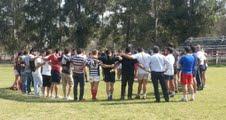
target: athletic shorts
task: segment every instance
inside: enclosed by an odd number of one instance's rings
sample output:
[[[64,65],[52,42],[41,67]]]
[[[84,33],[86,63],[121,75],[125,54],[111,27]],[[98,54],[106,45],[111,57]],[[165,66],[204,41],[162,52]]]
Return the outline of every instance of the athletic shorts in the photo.
[[[90,82],[99,82],[100,78],[99,76],[90,76],[89,79]]]
[[[138,80],[148,80],[149,78],[149,74],[147,73],[145,74],[138,74]]]
[[[207,70],[207,69],[206,65],[201,65],[199,66],[201,71],[202,72],[203,72]]]
[[[14,75],[19,75],[20,77],[20,73],[16,70],[14,70]]]
[[[105,73],[104,76],[104,81],[107,82],[115,83],[115,72],[111,72],[109,73]]]
[[[189,85],[193,84],[193,74],[191,74],[181,73],[181,84],[184,85]]]
[[[62,85],[65,86],[69,85],[71,88],[73,84],[73,79],[71,74],[63,73],[61,73],[61,75]]]
[[[42,74],[43,80],[43,87],[47,87],[50,88],[51,86],[51,76],[43,75]]]
[[[164,75],[165,80],[169,81],[168,80],[170,81],[174,79],[174,76],[172,75]]]
[[[60,72],[52,70],[51,73],[51,83],[60,84],[61,77]]]

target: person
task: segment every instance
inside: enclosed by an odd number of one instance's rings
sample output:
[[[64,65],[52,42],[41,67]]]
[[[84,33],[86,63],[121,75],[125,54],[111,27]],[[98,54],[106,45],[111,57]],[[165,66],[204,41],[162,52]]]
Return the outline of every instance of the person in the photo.
[[[73,79],[72,77],[70,64],[71,58],[69,49],[64,49],[64,52],[61,63],[62,63],[62,71],[61,75],[62,79],[62,83],[63,95],[65,100],[69,100],[71,99],[70,94],[73,83]],[[68,85],[68,90],[67,88]]]
[[[199,71],[201,75],[200,84],[199,82],[200,86],[199,84],[199,89],[202,90],[205,86],[206,78],[205,77],[205,73],[207,66],[206,68],[207,59],[204,52],[202,50],[200,45],[198,45],[196,46],[197,52],[196,54],[199,60]]]
[[[104,78],[104,80],[106,84],[106,91],[108,98],[106,98],[110,101],[113,100],[114,85],[115,81],[115,72],[114,67],[115,69],[115,64],[118,60],[119,62],[119,59],[117,57],[113,56],[112,52],[110,50],[106,50],[105,54],[107,54],[101,58],[99,59],[103,62],[104,66],[102,66],[103,70]]]
[[[196,80],[197,76],[199,80],[201,76],[200,77],[200,73],[198,69],[199,67],[199,61],[197,60],[199,60],[196,53],[196,47],[195,46],[191,46],[191,48],[192,54],[195,60],[194,62],[193,75],[193,83],[194,93],[198,92],[197,91],[198,86],[197,83],[197,78]]]
[[[194,101],[195,99],[193,84],[193,71],[195,64],[195,59],[191,53],[191,49],[192,48],[188,47],[183,48],[185,49],[185,55],[181,57],[180,61],[179,61],[181,68],[181,83],[183,87],[183,98],[180,100],[186,102],[188,101],[188,90],[191,95],[191,99],[189,100]]]
[[[147,95],[146,94],[146,90],[147,82],[149,77],[149,73],[146,71],[144,69],[148,70],[149,68],[149,63],[150,63],[149,59],[150,55],[147,53],[145,53],[143,48],[139,48],[138,51],[138,53],[131,56],[132,59],[136,59],[139,63],[140,64],[144,65],[143,66],[143,70],[142,68],[139,67],[138,70],[138,91],[136,97],[136,99],[140,99],[141,97],[141,91],[143,87],[143,99],[146,99]]]
[[[148,60],[150,65],[151,73],[151,77],[153,85],[155,97],[156,101],[154,102],[160,102],[160,95],[158,85],[158,83],[160,83],[162,90],[164,98],[166,102],[169,102],[169,95],[167,89],[166,83],[164,77],[164,73],[168,68],[170,65],[166,58],[166,57],[159,53],[159,49],[160,50],[158,46],[154,46],[153,48],[153,52],[154,54],[148,58]],[[169,71],[171,72],[173,71]],[[169,73],[171,74],[173,73]]]
[[[128,84],[128,95],[127,95],[129,100],[132,100],[133,85],[134,81],[135,73],[135,64],[138,63],[137,60],[133,59],[129,59],[124,57],[120,60],[120,62],[122,66],[122,71],[121,69],[122,74],[121,81],[121,100],[124,100],[125,98],[125,92],[127,84]],[[133,55],[131,53],[131,48],[129,47],[125,49],[125,54],[127,54],[129,56]]]
[[[100,67],[102,64],[98,59],[98,52],[97,50],[93,50],[89,59],[88,58],[88,62],[87,65],[88,63],[89,73],[89,81],[91,86],[91,90],[92,100],[95,100],[93,101],[97,100],[96,95],[97,97],[99,83],[100,77]]]
[[[73,68],[73,72],[74,88],[74,101],[81,101],[81,102],[85,101],[84,96],[84,89],[85,83],[84,72],[85,66],[86,68],[87,61],[83,54],[83,50],[81,49],[77,49],[77,54],[71,57],[71,63]],[[79,98],[78,96],[78,83],[79,85],[80,89],[79,93],[80,91]]]
[[[36,68],[32,69],[32,74],[34,82],[34,89],[35,97],[40,97],[40,88],[42,88],[43,82],[42,73],[41,75],[41,70],[42,66],[46,63],[45,62],[44,63],[39,55],[37,55],[38,56],[34,58],[34,67]],[[33,54],[36,55],[35,53]]]
[[[33,56],[32,55],[28,55],[30,54],[26,51],[24,51],[24,55],[20,58],[22,58],[22,64],[21,62],[22,67],[21,71],[22,85],[22,91],[24,94],[28,94],[28,96],[31,92],[31,83],[33,80],[32,73],[30,65],[30,62]]]
[[[168,68],[166,72],[165,71],[164,76],[165,78],[168,91],[170,97],[174,97],[175,93],[176,88],[175,90],[174,75],[174,69],[175,59],[173,55],[173,49],[169,47],[167,48],[165,48],[166,58],[166,59],[168,62],[169,63],[167,68]]]
[[[43,82],[43,86],[42,90],[43,96],[48,98],[49,96],[50,89],[51,85],[51,70],[52,68],[49,61],[46,61],[44,65],[42,67],[42,74]],[[45,54],[45,56],[43,56],[44,58],[48,57],[51,53],[50,49],[49,51],[48,49]],[[45,96],[45,91],[47,91],[46,95]]]
[[[22,52],[18,52],[14,58],[14,68],[15,80],[12,86],[11,87],[12,90],[22,90],[22,88],[21,83],[22,85],[21,78],[21,60]]]
[[[51,68],[51,90],[50,88],[51,92],[51,97],[54,98],[60,98],[60,96],[58,96],[58,85],[60,84],[61,80],[61,65],[60,60],[61,56],[60,56],[58,48],[57,50],[56,48],[55,52],[47,57],[47,60],[50,62],[52,70]],[[53,90],[55,90],[55,96],[53,96]]]

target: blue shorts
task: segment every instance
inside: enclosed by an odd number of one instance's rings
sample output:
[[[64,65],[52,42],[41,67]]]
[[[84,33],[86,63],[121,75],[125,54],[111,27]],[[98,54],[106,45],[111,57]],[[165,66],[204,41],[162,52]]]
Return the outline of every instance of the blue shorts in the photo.
[[[60,84],[61,77],[60,72],[52,70],[51,73],[51,83]]]

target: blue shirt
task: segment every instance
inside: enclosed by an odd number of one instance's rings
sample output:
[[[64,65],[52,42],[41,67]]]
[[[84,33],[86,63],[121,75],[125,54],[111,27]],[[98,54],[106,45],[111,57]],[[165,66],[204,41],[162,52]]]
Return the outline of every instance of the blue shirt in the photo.
[[[193,73],[193,71],[195,63],[195,59],[193,55],[189,54],[190,55],[186,55],[182,56],[179,62],[181,66],[181,69],[182,73],[191,74]]]

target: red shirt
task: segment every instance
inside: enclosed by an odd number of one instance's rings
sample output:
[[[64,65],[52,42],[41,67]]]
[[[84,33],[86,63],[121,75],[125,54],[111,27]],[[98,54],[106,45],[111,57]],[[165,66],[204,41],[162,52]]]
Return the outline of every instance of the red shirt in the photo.
[[[61,71],[61,67],[59,59],[60,56],[56,54],[52,54],[54,55],[50,55],[48,58],[49,62],[50,61],[52,68],[52,70],[59,72]]]

